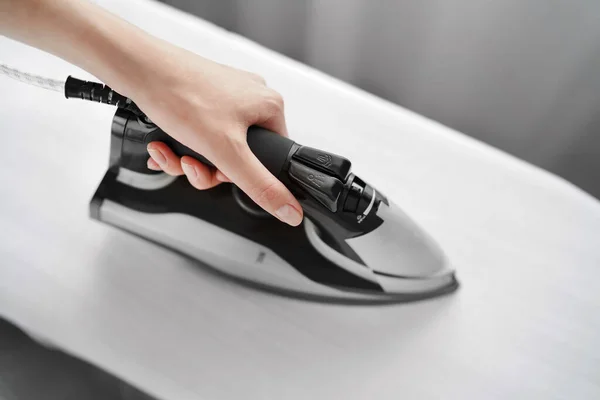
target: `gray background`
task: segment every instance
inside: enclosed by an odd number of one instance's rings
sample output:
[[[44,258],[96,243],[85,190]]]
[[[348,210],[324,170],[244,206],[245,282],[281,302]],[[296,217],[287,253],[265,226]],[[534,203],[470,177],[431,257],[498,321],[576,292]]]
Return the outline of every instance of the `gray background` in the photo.
[[[595,0],[583,1],[501,0],[491,1],[387,1],[325,0],[321,1],[261,0],[169,0],[174,4],[342,79],[492,144],[564,176],[598,196],[600,192],[598,176],[600,140],[596,135],[599,81],[594,72],[599,71],[600,2]],[[0,319],[0,399],[85,399],[100,398],[147,399],[146,395],[90,365],[59,352],[41,347],[15,328]]]
[[[594,195],[600,198],[600,136],[596,133],[600,123],[600,2],[596,0],[395,0],[305,0],[162,0],[167,3],[192,13],[332,75],[490,144],[564,177]]]

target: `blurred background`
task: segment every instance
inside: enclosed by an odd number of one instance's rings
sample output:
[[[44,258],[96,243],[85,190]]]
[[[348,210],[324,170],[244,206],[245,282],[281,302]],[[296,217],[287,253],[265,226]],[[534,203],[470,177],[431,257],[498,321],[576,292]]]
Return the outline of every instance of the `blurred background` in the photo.
[[[600,127],[600,0],[375,0],[160,0],[165,3],[186,11],[379,96],[487,143],[565,178],[600,199],[600,135],[596,134]]]
[[[193,14],[342,80],[462,132],[563,177],[600,199],[600,69],[600,1],[594,0],[299,0],[160,0],[165,3]],[[24,333],[0,319],[0,399],[42,398],[47,399],[78,399],[107,399],[146,400],[150,397],[125,383],[82,361],[38,345]]]

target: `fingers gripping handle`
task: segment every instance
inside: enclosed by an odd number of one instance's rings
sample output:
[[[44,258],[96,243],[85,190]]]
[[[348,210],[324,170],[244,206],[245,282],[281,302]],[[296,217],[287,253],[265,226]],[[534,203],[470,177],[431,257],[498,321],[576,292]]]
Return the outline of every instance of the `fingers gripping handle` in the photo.
[[[289,139],[259,127],[250,127],[247,134],[247,140],[249,147],[258,160],[295,195],[303,208],[305,215],[315,221],[320,221],[320,229],[328,230],[344,237],[352,237],[369,232],[382,223],[376,212],[369,212],[364,210],[377,210],[379,202],[386,201],[382,195],[350,172],[351,165],[350,161],[337,155],[320,150],[299,145]],[[126,110],[119,109],[113,119],[111,134],[111,167],[119,167],[147,175],[161,173],[148,169],[147,162],[149,155],[147,149],[149,142],[160,141],[167,145],[179,156],[190,156],[210,166],[214,165],[203,156],[175,140],[155,125],[150,123]]]
[[[213,168],[214,164],[205,157],[174,139],[154,124],[148,123],[130,113],[118,111],[113,120],[112,133],[113,147],[120,156],[111,162],[125,168],[144,173],[152,173],[147,167],[148,154],[147,149],[148,144],[156,141],[166,143],[178,157],[189,156]],[[291,150],[295,143],[291,140],[275,133],[262,128],[253,126],[248,129],[247,140],[250,149],[261,162],[274,176],[279,177],[281,172],[285,165]]]
[[[203,156],[177,141],[160,129],[158,127],[144,135],[142,142],[145,148],[149,143],[154,142],[162,142],[166,144],[178,157],[189,156],[196,159],[201,162],[209,166],[214,167],[214,165],[207,159]]]
[[[268,170],[274,175],[278,177],[286,161],[291,148],[294,142],[275,133],[259,127],[249,127],[247,135],[247,141],[250,148],[255,155]],[[208,159],[172,138],[159,128],[157,128],[144,136],[144,143],[146,146],[151,142],[156,141],[160,141],[168,145],[178,157],[189,156],[209,166],[215,167]]]

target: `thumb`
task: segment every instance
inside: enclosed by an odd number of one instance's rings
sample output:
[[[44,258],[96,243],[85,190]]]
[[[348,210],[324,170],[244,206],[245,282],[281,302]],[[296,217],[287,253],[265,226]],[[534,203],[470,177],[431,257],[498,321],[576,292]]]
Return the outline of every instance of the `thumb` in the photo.
[[[225,156],[223,160],[215,160],[215,163],[222,172],[257,204],[266,211],[283,222],[293,226],[299,225],[303,219],[302,207],[288,189],[274,176],[268,170],[252,152],[245,141],[239,145],[235,151],[224,152]]]

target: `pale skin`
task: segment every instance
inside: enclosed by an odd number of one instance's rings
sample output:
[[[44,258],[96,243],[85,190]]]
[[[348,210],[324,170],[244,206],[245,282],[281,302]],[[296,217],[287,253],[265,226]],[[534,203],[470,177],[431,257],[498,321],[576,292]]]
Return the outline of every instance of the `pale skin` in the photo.
[[[54,55],[82,68],[120,93],[130,98],[159,126],[172,137],[208,158],[218,169],[211,169],[190,157],[177,157],[164,143],[156,142],[149,144],[148,168],[163,171],[171,175],[186,175],[190,183],[199,190],[204,190],[225,182],[233,182],[262,208],[289,225],[298,226],[302,219],[302,208],[288,189],[265,168],[249,149],[246,140],[247,127],[257,124],[287,137],[283,100],[280,94],[266,86],[265,80],[258,75],[217,63],[157,38],[86,0],[0,0],[0,33],[6,36]]]

